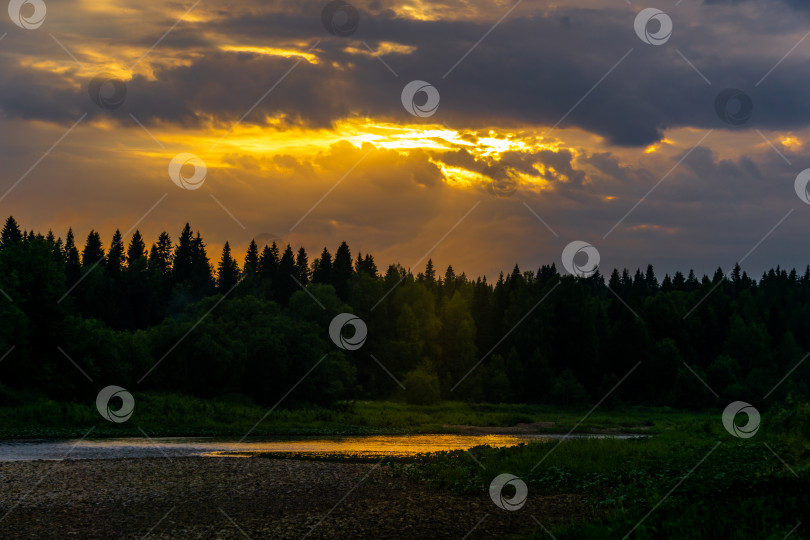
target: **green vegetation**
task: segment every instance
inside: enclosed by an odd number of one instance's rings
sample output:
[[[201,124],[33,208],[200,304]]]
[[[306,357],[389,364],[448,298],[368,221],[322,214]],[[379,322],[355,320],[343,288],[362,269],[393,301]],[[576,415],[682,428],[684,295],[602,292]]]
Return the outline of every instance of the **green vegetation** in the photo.
[[[0,438],[25,438],[81,436],[94,424],[93,436],[142,436],[138,426],[152,436],[242,436],[264,416],[268,409],[241,395],[226,396],[218,399],[203,399],[187,396],[143,392],[135,394],[135,411],[130,420],[122,424],[113,424],[102,420],[94,405],[29,398],[30,404],[0,407]],[[330,408],[307,406],[274,410],[251,434],[257,436],[267,435],[425,433],[459,432],[462,426],[507,427],[521,423],[550,422],[535,430],[552,433],[566,433],[586,414],[586,409],[562,409],[552,406],[516,404],[483,404],[460,402],[443,402],[427,406],[412,405],[404,402],[375,402],[359,401]],[[598,410],[577,428],[577,432],[626,432],[659,433],[688,418],[714,418],[715,414],[675,411],[665,408],[634,407],[618,410]]]
[[[137,230],[129,239],[116,232],[107,248],[98,232],[90,231],[82,249],[71,231],[63,239],[23,230],[9,217],[0,234],[0,355],[0,405],[22,405],[15,391],[37,391],[59,402],[93,403],[100,389],[113,384],[130,390],[186,394],[208,399],[237,392],[268,408],[284,397],[282,407],[306,403],[329,407],[352,399],[385,400],[398,397],[406,376],[414,387],[403,397],[416,405],[449,400],[591,406],[610,392],[605,405],[656,405],[699,410],[717,403],[698,378],[702,378],[723,401],[745,400],[761,409],[789,395],[810,399],[810,362],[799,363],[810,343],[810,267],[802,274],[777,268],[754,280],[737,266],[727,276],[719,269],[712,277],[678,273],[659,280],[652,268],[579,278],[559,273],[553,263],[528,272],[517,268],[492,280],[457,274],[451,265],[441,274],[430,259],[421,273],[393,264],[381,271],[369,253],[353,255],[346,243],[311,260],[303,247],[249,244],[243,264],[238,264],[228,243],[217,264],[211,264],[203,237],[186,223],[175,243],[165,231],[150,247]],[[367,339],[359,350],[344,350],[330,340],[328,328],[335,315],[351,312],[367,326]]]
[[[653,268],[580,278],[560,275],[552,263],[532,272],[515,269],[493,281],[456,274],[451,265],[440,276],[431,262],[417,275],[395,263],[380,273],[371,254],[353,256],[344,241],[332,255],[326,248],[311,263],[304,247],[250,244],[241,267],[226,244],[218,265],[211,265],[202,236],[186,224],[175,245],[165,231],[149,249],[137,230],[127,242],[117,230],[106,253],[99,233],[90,231],[81,252],[71,230],[63,240],[23,230],[9,217],[0,237],[0,438],[81,436],[94,424],[93,437],[195,435],[219,436],[444,432],[464,431],[464,425],[499,427],[544,422],[528,429],[560,433],[594,431],[652,433],[655,437],[638,440],[580,440],[531,444],[509,449],[478,448],[471,450],[485,470],[464,451],[425,456],[413,463],[392,463],[394,471],[441,489],[474,492],[485,490],[498,471],[519,475],[529,484],[532,496],[575,493],[586,518],[553,525],[557,539],[621,537],[654,508],[635,532],[635,537],[782,538],[801,520],[807,521],[810,442],[810,362],[802,362],[810,345],[810,266],[803,274],[776,268],[753,280],[737,265],[727,276],[719,268],[712,277],[677,272],[658,281]],[[734,400],[750,401],[765,415],[761,432],[749,440],[732,439],[719,424],[722,407]],[[96,394],[107,385],[123,386],[135,396],[135,415],[123,425],[103,421],[95,409]],[[361,349],[348,351],[331,342],[328,329],[334,316],[348,311],[363,320],[369,333]],[[767,446],[793,467],[795,476]],[[591,405],[601,404],[581,425]]]
[[[680,416],[654,437],[629,440],[603,439],[574,439],[557,446],[557,441],[543,442],[502,449],[480,447],[464,451],[447,452],[423,456],[415,463],[391,463],[394,472],[425,483],[435,488],[467,493],[486,491],[493,477],[504,472],[519,476],[529,485],[529,497],[539,498],[557,494],[576,494],[581,502],[581,512],[568,522],[558,522],[550,528],[558,539],[584,539],[623,538],[658,502],[663,501],[635,530],[633,538],[782,538],[801,521],[807,518],[810,482],[810,407],[806,404],[790,403],[785,407],[775,409],[763,417],[762,427],[755,437],[744,440],[731,437],[721,425],[719,413],[703,416]],[[685,477],[669,497],[664,496]],[[535,538],[547,538],[541,530]]]

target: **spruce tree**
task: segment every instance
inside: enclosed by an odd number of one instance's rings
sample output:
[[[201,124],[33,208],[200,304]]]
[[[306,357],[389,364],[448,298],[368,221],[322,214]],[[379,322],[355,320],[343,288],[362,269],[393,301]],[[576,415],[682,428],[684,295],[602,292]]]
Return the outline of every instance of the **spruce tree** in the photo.
[[[286,305],[291,295],[299,287],[290,276],[296,276],[297,270],[295,259],[291,246],[288,244],[279,262],[277,275],[274,281],[274,290],[277,298],[281,303]]]
[[[435,284],[436,280],[434,266],[430,258],[427,263],[426,268],[424,275],[424,279],[427,284],[430,287]]]
[[[320,257],[317,261],[317,265],[312,275],[313,282],[331,284],[332,262],[332,257],[325,246]]]
[[[646,271],[645,278],[645,283],[647,291],[651,294],[655,294],[659,287],[654,271],[653,266],[649,264]]]
[[[672,285],[672,289],[682,291],[686,289],[685,288],[686,280],[684,276],[680,271],[676,271],[673,278]]]
[[[259,273],[262,279],[271,280],[275,280],[277,276],[279,261],[279,250],[275,241],[274,241],[271,248],[265,245],[259,259]]]
[[[455,283],[456,277],[453,267],[450,264],[445,271],[445,286],[449,286]],[[517,269],[517,264],[515,268]]]
[[[9,216],[7,219],[0,235],[0,249],[8,247],[14,244],[22,243],[23,239],[23,234],[13,216]]]
[[[298,252],[296,260],[296,277],[302,285],[308,284],[310,280],[310,272],[308,258],[305,248],[301,247]]]
[[[377,278],[378,270],[376,264],[372,255],[366,254],[363,260],[363,270],[367,273],[373,277]]]
[[[127,249],[126,260],[128,265],[132,265],[134,261],[143,257],[146,257],[146,247],[140,232],[136,229],[131,239]]]
[[[697,279],[693,269],[690,269],[686,282],[686,289],[689,291],[697,289],[699,287],[699,283]]]
[[[227,241],[223,248],[221,260],[218,265],[217,282],[217,289],[222,294],[226,294],[237,284],[239,277],[239,269],[236,260],[232,258],[230,245]]]
[[[71,227],[66,236],[64,249],[65,263],[65,272],[69,287],[76,283],[80,277],[81,273],[81,264],[78,249],[76,248],[74,235]]]
[[[353,272],[353,263],[349,247],[344,240],[339,247],[336,252],[332,269],[332,283],[339,298],[344,301],[348,300],[349,280]]]
[[[192,242],[192,269],[191,276],[194,290],[197,296],[203,297],[214,293],[215,283],[212,273],[211,263],[207,255],[205,244],[198,231]]]
[[[86,243],[82,253],[82,264],[86,269],[97,264],[104,265],[104,252],[102,242],[99,233],[93,230],[92,229],[88,235]]]
[[[171,238],[165,231],[160,234],[157,242],[152,245],[149,256],[149,266],[156,269],[163,276],[168,276],[172,270],[173,259],[172,248],[173,248]]]
[[[186,223],[180,235],[179,240],[174,252],[172,264],[172,279],[175,284],[183,283],[192,279],[193,255],[194,257],[192,243],[194,239],[189,223]]]
[[[119,230],[117,228],[112,239],[111,246],[108,252],[105,267],[108,274],[113,277],[120,275],[124,262],[124,249],[122,236]]]
[[[251,240],[245,257],[244,270],[246,274],[251,275],[255,274],[258,270],[259,266],[259,258],[258,247],[255,240]]]

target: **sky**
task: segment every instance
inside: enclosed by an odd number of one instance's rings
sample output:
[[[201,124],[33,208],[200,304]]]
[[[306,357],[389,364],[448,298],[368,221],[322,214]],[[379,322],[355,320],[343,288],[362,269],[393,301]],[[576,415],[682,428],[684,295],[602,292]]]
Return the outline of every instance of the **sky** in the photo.
[[[580,0],[354,1],[186,0],[182,2],[86,0],[13,0],[0,20],[0,216],[13,215],[24,228],[64,235],[70,225],[82,241],[91,228],[100,231],[107,247],[114,230],[140,230],[151,243],[165,229],[175,240],[186,221],[203,234],[214,262],[226,240],[241,254],[251,239],[306,247],[312,258],[346,240],[355,254],[371,252],[382,269],[392,262],[420,272],[429,256],[437,267],[493,278],[517,264],[525,271],[553,262],[564,269],[563,252],[573,242],[594,247],[601,271],[654,265],[659,276],[679,270],[709,273],[738,263],[755,276],[773,266],[804,268],[810,261],[810,206],[801,173],[810,167],[810,4],[797,0]]]

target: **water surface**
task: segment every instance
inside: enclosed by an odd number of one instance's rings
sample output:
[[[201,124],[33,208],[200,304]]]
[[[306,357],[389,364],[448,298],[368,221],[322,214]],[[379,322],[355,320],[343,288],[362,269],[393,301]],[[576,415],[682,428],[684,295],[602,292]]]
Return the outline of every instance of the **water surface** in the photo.
[[[243,442],[205,438],[127,438],[96,440],[16,440],[0,442],[0,461],[63,460],[205,456],[210,457],[242,457],[261,453],[293,455],[316,457],[338,456],[349,457],[406,457],[421,453],[455,450],[463,450],[482,445],[497,447],[508,447],[532,441],[560,439],[565,436],[555,434],[533,435],[478,434],[472,435],[420,434],[416,435],[380,435],[345,437],[302,437],[267,439]],[[572,435],[567,438],[596,437],[603,438],[607,435]],[[618,438],[633,438],[637,435],[609,435]]]

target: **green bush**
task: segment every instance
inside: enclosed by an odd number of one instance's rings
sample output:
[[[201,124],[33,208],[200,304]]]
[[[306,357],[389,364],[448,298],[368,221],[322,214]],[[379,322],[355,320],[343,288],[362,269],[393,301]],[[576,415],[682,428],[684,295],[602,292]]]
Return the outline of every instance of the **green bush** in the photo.
[[[583,386],[579,383],[574,374],[571,370],[566,370],[561,375],[554,383],[552,387],[552,399],[554,403],[565,405],[579,404],[585,402],[587,398],[587,393]]]
[[[407,374],[404,381],[405,390],[402,391],[404,399],[407,403],[417,405],[428,405],[440,402],[440,386],[438,377],[432,373],[423,368],[418,368]]]

